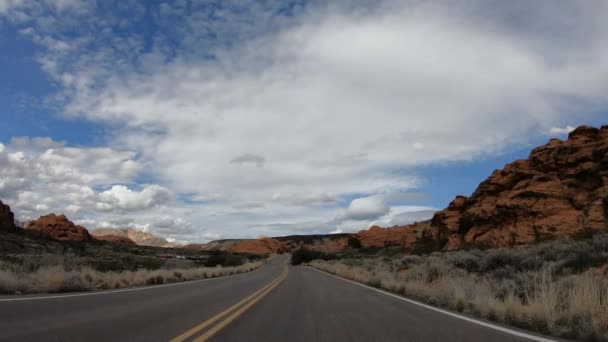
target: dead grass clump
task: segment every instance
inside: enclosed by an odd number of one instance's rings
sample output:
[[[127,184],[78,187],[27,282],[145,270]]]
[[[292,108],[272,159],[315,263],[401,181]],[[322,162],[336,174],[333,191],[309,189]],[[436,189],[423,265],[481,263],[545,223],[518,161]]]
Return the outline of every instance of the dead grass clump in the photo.
[[[262,260],[233,267],[209,267],[182,269],[168,269],[109,272],[102,272],[86,266],[76,267],[67,271],[64,265],[42,266],[31,272],[26,269],[16,270],[14,265],[0,264],[0,293],[9,294],[62,292],[113,289],[149,285],[154,285],[237,274],[255,270],[263,265]]]

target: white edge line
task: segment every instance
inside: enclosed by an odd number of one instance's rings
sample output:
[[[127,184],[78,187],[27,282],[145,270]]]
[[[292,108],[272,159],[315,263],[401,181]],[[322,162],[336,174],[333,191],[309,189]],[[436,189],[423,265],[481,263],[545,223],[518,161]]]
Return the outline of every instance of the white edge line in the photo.
[[[244,272],[236,274],[216,277],[193,280],[160,285],[144,286],[115,290],[107,290],[95,291],[63,295],[55,295],[31,297],[9,298],[0,298],[0,302],[24,301],[54,299],[89,296],[112,294],[126,292],[146,290],[156,289],[160,288],[184,285],[227,278],[249,274],[250,274],[259,270],[266,266],[266,263],[260,267],[252,271]],[[268,261],[275,257],[267,259]]]
[[[379,292],[397,299],[435,311],[453,317],[496,330],[509,334],[541,342],[555,342],[558,340],[554,340],[529,334],[504,327],[499,326],[458,314],[422,303],[382,290],[345,278],[340,277],[335,275],[315,268],[310,266],[305,266],[320,273],[321,273],[347,282]]]

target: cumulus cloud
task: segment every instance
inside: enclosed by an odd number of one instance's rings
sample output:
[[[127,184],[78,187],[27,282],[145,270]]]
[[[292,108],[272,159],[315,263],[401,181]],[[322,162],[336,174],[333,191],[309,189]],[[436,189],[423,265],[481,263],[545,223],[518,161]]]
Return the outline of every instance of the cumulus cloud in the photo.
[[[375,196],[369,196],[371,197],[358,198],[353,200],[343,214],[339,215],[337,220],[353,220],[357,221],[366,220],[373,220],[383,216],[389,213],[390,207],[381,197]]]
[[[92,209],[97,194],[91,187],[105,187],[116,181],[131,181],[141,168],[141,163],[135,160],[133,153],[113,150],[109,148],[82,148],[68,147],[61,143],[48,138],[21,138],[13,138],[7,146],[3,144],[0,153],[0,197],[4,201],[10,203],[22,219],[32,219],[51,210],[59,212],[67,211],[75,214],[82,209]]]
[[[96,208],[101,211],[108,211],[117,209],[130,211],[133,210],[141,210],[157,206],[165,203],[169,200],[170,196],[168,189],[158,185],[152,185],[144,187],[141,191],[134,191],[123,185],[115,185],[110,189],[99,194],[99,200],[101,201],[96,204]]]

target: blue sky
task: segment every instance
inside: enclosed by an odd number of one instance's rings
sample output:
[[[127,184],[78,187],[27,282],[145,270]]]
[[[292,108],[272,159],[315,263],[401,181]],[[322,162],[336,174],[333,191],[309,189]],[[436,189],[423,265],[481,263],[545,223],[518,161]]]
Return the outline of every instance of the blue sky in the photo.
[[[99,2],[83,0],[0,0],[0,199],[10,205],[23,222],[49,212],[62,212],[87,228],[132,226],[180,241],[201,242],[216,238],[354,231],[373,225],[403,224],[443,207],[457,194],[468,194],[494,170],[513,160],[526,157],[531,149],[554,137],[565,139],[569,130],[581,124],[606,125],[608,77],[607,4],[602,1],[555,4],[549,1],[459,1],[455,3],[338,1],[328,5],[321,2],[247,1],[137,1]]]

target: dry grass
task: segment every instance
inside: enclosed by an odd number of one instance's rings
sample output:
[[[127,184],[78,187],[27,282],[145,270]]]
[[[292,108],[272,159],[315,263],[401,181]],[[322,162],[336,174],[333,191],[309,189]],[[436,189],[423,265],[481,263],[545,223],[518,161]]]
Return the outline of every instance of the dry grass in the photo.
[[[256,261],[233,267],[209,267],[187,268],[111,272],[101,272],[87,266],[77,267],[71,270],[63,265],[50,265],[42,266],[32,271],[16,270],[14,265],[0,264],[0,293],[11,294],[100,290],[105,289],[115,289],[138,286],[171,283],[198,279],[211,278],[242,273],[254,270],[262,266],[264,261]]]
[[[574,242],[556,243],[526,248],[483,251],[463,251],[452,253],[435,253],[424,256],[406,256],[400,259],[383,257],[369,258],[353,258],[327,261],[315,260],[309,265],[339,276],[384,289],[452,310],[469,313],[483,318],[565,338],[599,341],[608,341],[608,276],[597,269],[596,265],[608,262],[608,238],[604,237],[585,243]],[[580,256],[593,255],[589,260]]]

